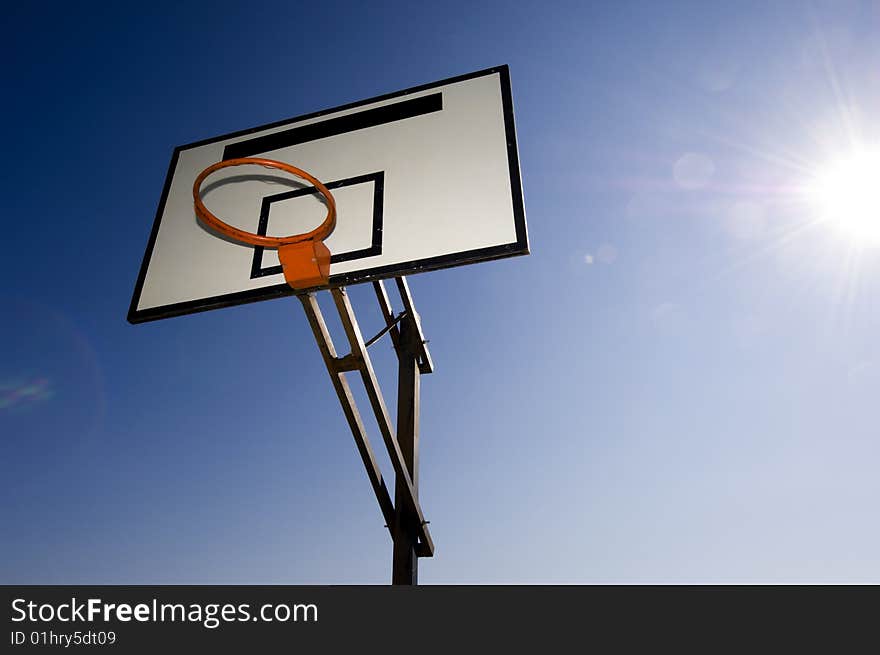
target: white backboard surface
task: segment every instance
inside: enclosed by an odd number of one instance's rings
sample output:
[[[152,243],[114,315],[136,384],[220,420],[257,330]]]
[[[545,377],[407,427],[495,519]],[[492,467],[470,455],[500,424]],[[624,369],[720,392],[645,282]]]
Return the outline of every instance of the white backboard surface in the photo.
[[[293,119],[175,148],[127,319],[135,323],[293,294],[283,277],[276,251],[232,242],[202,226],[193,209],[192,184],[201,171],[217,161],[242,157],[261,157],[283,161],[312,173],[330,189],[338,205],[337,227],[325,242],[332,254],[329,286],[337,286],[529,253],[508,70],[501,66]],[[227,168],[212,175],[202,187],[204,204],[224,221],[250,232],[279,236],[301,233],[315,227],[327,212],[314,188],[279,171],[249,166]]]

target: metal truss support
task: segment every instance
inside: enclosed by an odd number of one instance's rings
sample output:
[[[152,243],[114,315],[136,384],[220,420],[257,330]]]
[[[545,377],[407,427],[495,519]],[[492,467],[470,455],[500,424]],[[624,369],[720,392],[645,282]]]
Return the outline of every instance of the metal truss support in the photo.
[[[394,544],[392,584],[413,585],[417,583],[417,557],[433,557],[434,545],[418,500],[418,456],[420,375],[433,372],[433,365],[406,280],[400,277],[395,279],[403,306],[403,312],[395,317],[384,284],[378,280],[373,285],[386,326],[379,334],[365,343],[344,287],[332,288],[331,293],[350,347],[349,355],[338,356],[314,292],[299,296],[351,431]],[[367,348],[385,333],[389,334],[398,356],[398,405],[397,428],[392,425]],[[377,462],[345,373],[358,371],[395,473],[395,490],[393,503]]]

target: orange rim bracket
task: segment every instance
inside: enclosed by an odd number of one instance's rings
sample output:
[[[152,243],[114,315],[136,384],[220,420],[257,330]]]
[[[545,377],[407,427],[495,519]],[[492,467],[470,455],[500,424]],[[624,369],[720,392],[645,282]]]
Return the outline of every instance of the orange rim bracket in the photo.
[[[218,233],[245,244],[277,249],[286,281],[294,289],[301,290],[327,284],[329,280],[330,261],[331,253],[323,242],[336,228],[336,205],[334,197],[324,184],[307,172],[283,162],[261,158],[238,158],[218,162],[204,169],[195,180],[193,187],[194,210],[199,219]],[[224,168],[243,165],[258,165],[283,171],[309,181],[326,200],[328,209],[325,219],[314,229],[305,233],[283,237],[273,237],[252,233],[227,224],[207,209],[201,198],[201,187],[205,179],[213,173]]]

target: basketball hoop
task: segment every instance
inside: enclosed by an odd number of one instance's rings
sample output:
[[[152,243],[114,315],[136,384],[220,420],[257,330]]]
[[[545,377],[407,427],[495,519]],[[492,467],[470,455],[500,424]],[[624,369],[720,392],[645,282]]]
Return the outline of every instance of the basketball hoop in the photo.
[[[277,249],[286,281],[293,288],[298,290],[328,284],[331,253],[323,242],[333,231],[336,223],[336,205],[334,197],[324,184],[307,172],[283,162],[261,158],[237,158],[218,162],[204,169],[195,180],[193,187],[194,208],[197,215],[203,222],[219,233],[236,241],[251,245]],[[320,225],[308,232],[284,237],[273,237],[252,233],[227,224],[207,209],[200,196],[201,186],[207,177],[220,169],[243,165],[256,165],[281,170],[306,180],[311,183],[326,200],[328,208],[327,215]]]

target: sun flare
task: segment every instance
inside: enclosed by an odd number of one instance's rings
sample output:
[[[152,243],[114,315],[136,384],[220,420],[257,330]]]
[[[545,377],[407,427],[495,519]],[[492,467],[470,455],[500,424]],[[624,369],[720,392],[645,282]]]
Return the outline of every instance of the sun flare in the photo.
[[[823,221],[828,221],[851,239],[864,243],[880,244],[880,149],[874,150],[864,149],[834,161],[817,175],[811,194]]]

